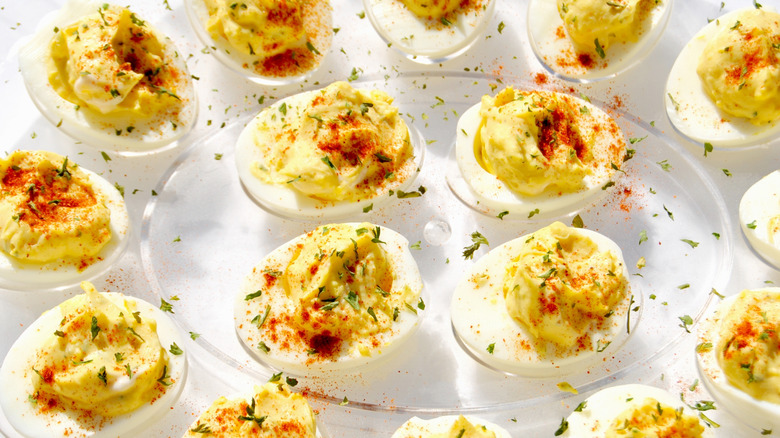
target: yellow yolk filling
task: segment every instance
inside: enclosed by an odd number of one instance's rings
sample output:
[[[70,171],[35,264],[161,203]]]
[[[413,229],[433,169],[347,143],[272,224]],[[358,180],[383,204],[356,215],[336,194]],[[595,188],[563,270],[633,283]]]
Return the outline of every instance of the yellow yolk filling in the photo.
[[[0,248],[6,253],[20,261],[47,263],[68,258],[75,258],[80,268],[86,267],[112,237],[109,225],[110,213],[102,196],[95,191],[88,175],[72,162],[54,153],[43,151],[18,151],[0,160],[0,177],[2,181],[0,204]]]
[[[496,97],[483,96],[480,111],[481,120],[474,143],[475,157],[483,169],[494,175],[512,191],[529,196],[538,195],[547,190],[557,190],[563,192],[575,192],[585,188],[584,177],[593,173],[588,163],[593,159],[590,147],[593,142],[586,134],[582,133],[575,122],[579,109],[573,108],[571,104],[552,95],[517,92],[510,87],[500,92]]]
[[[59,327],[38,350],[32,369],[39,405],[71,407],[87,410],[94,414],[104,416],[116,416],[131,412],[152,400],[164,388],[167,366],[167,354],[161,345],[156,332],[156,321],[136,311],[133,302],[124,300],[120,305],[98,291],[88,282],[83,282],[82,287],[85,292],[62,303],[58,308],[63,317]],[[41,402],[42,396],[47,401]]]
[[[721,322],[718,345],[716,345],[718,362],[730,384],[755,398],[775,403],[780,403],[780,363],[778,327],[780,326],[780,294],[756,290],[758,291],[742,291]]]
[[[304,397],[299,394],[291,392],[288,385],[284,383],[269,382],[261,386],[255,387],[255,393],[250,403],[243,399],[230,400],[224,397],[217,399],[198,419],[183,437],[190,438],[206,436],[216,438],[247,438],[251,437],[266,438],[314,438],[316,434],[316,423],[313,410]]]
[[[557,221],[533,234],[508,264],[503,286],[503,293],[509,315],[525,327],[533,336],[567,348],[579,345],[589,349],[590,344],[589,329],[608,323],[608,315],[627,296],[628,284],[621,261],[611,251],[601,251],[593,240]]]
[[[425,18],[438,19],[453,11],[459,7],[461,2],[460,0],[401,0],[407,8],[420,18]]]
[[[603,50],[615,42],[631,42],[636,41],[639,25],[647,11],[648,5],[652,6],[654,0],[615,0],[611,1],[599,0],[557,0],[558,12],[571,39],[579,46],[594,49],[597,43]]]
[[[719,31],[706,45],[699,60],[697,71],[707,94],[718,107],[729,115],[745,118],[755,125],[772,123],[780,119],[780,13],[772,12],[762,9],[752,9],[740,13],[732,23],[722,23]]]
[[[639,438],[664,437],[687,438],[701,438],[704,428],[697,417],[682,413],[682,408],[677,410],[652,398],[646,398],[640,406],[630,408],[623,412],[614,420],[605,434],[605,438],[617,438],[624,437]]]
[[[320,227],[309,233],[296,250],[281,278],[283,287],[288,295],[298,306],[294,323],[312,336],[324,336],[328,338],[359,342],[379,333],[390,330],[400,311],[404,311],[407,304],[414,304],[417,295],[407,287],[400,290],[395,286],[393,267],[384,248],[379,227],[364,223],[356,227],[346,224],[333,224]],[[362,346],[360,352],[368,351],[368,346]]]
[[[412,165],[413,148],[410,142],[408,128],[387,94],[377,90],[366,91],[355,89],[345,82],[336,82],[322,90],[317,91],[310,101],[294,107],[285,105],[268,121],[260,126],[255,134],[255,144],[265,151],[266,162],[253,162],[251,168],[252,174],[264,182],[289,187],[306,196],[327,201],[354,201],[371,198],[387,183],[408,177],[414,170]]]
[[[148,117],[179,102],[175,87],[182,74],[167,58],[164,52],[164,43],[153,28],[127,9],[105,4],[97,11],[66,27],[59,29],[51,43],[50,50],[51,58],[46,61],[51,85],[61,97],[76,105],[104,114],[129,113],[137,116]]]

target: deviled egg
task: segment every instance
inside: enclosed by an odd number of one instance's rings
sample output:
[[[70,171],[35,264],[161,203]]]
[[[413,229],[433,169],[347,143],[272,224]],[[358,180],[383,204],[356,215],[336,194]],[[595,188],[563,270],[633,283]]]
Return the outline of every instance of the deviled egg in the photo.
[[[252,436],[272,438],[278,437],[289,438],[312,438],[319,437],[314,411],[302,395],[291,391],[290,386],[297,384],[296,380],[288,378],[284,381],[280,373],[272,376],[270,381],[261,386],[255,386],[253,394],[232,399],[220,397],[195,420],[183,437],[192,438],[207,436],[214,438],[231,438],[241,436]]]
[[[565,79],[585,82],[612,77],[639,63],[652,49],[659,40],[671,16],[673,0],[618,0],[612,1],[590,0],[530,0],[528,5],[527,22],[528,34],[535,54],[548,69]]]
[[[772,265],[780,270],[780,169],[767,175],[753,185],[744,193],[739,206],[739,215],[741,228],[754,250]]]
[[[20,69],[31,98],[46,118],[71,136],[101,149],[127,154],[138,154],[161,150],[188,132],[193,126],[197,112],[197,103],[191,77],[187,70],[184,56],[180,55],[172,41],[153,27],[151,23],[127,9],[100,1],[84,0],[67,0],[63,8],[44,24],[19,53]]]
[[[263,259],[244,280],[236,300],[235,309],[236,330],[246,348],[259,360],[289,373],[301,374],[325,372],[366,364],[388,354],[408,339],[416,328],[423,308],[421,294],[422,282],[416,263],[409,250],[408,241],[401,235],[387,228],[367,223],[326,224],[281,246]]]
[[[330,48],[333,33],[331,7],[328,0],[244,0],[239,2],[231,0],[185,0],[190,21],[200,39],[223,64],[253,81],[265,84],[285,84],[303,80],[319,67]]]
[[[496,0],[446,0],[436,1],[406,0],[364,0],[363,3],[369,19],[377,32],[391,47],[399,49],[411,60],[422,63],[438,63],[455,57],[467,51],[484,32],[493,15]]]
[[[336,82],[325,88],[298,94],[282,100],[263,110],[244,129],[236,144],[236,163],[240,180],[250,195],[263,206],[280,215],[296,218],[330,218],[358,213],[370,206],[375,207],[389,200],[391,194],[408,190],[420,169],[423,157],[423,141],[416,131],[409,128],[392,102],[392,98],[382,91],[355,89],[345,82]]]
[[[443,416],[427,420],[422,419],[417,417],[413,417],[408,420],[398,429],[394,433],[391,438],[449,437],[480,438],[511,438],[511,436],[506,430],[499,426],[472,416]]]
[[[0,406],[11,424],[20,434],[27,437],[48,436],[82,436],[111,437],[131,435],[165,414],[171,409],[183,386],[186,374],[186,356],[180,346],[185,345],[173,322],[158,308],[142,300],[116,293],[100,293],[89,283],[83,282],[84,294],[75,296],[43,314],[25,330],[10,349],[0,369]]]
[[[780,325],[780,287],[744,291],[721,301],[715,311],[701,323],[697,331],[698,343],[696,349],[699,369],[706,387],[713,395],[719,404],[747,424],[757,429],[780,430],[780,378],[776,371],[780,363],[778,352],[778,329]]]
[[[459,340],[474,357],[490,367],[509,373],[533,376],[560,375],[584,368],[589,360],[608,349],[612,350],[625,339],[627,314],[630,304],[630,288],[627,271],[620,248],[609,238],[593,231],[568,227],[558,221],[533,233],[510,241],[494,249],[478,260],[455,289],[451,304],[452,325]]]
[[[704,438],[714,436],[712,429],[704,426],[694,410],[689,407],[677,397],[662,389],[647,385],[629,384],[605,388],[597,392],[578,405],[576,409],[564,420],[555,435],[565,437],[580,438],[646,436],[688,438]]]
[[[0,160],[0,286],[11,289],[31,290],[65,288],[103,273],[119,258],[128,244],[129,218],[125,202],[117,189],[103,178],[60,155],[45,151],[17,151]]]
[[[730,12],[709,23],[696,34],[681,51],[670,72],[667,82],[665,100],[668,117],[678,132],[695,141],[725,148],[755,145],[770,141],[780,134],[780,69],[777,60],[780,55],[780,14],[767,8],[743,9]]]
[[[458,196],[474,209],[492,216],[505,211],[509,218],[525,218],[532,215],[550,216],[564,214],[578,209],[602,196],[621,174],[620,170],[626,157],[626,143],[621,129],[611,117],[595,106],[581,99],[560,93],[536,91],[519,91],[509,87],[494,96],[483,96],[481,103],[473,106],[460,117],[457,126],[455,154],[461,177],[468,184],[463,188],[451,182],[451,186]]]

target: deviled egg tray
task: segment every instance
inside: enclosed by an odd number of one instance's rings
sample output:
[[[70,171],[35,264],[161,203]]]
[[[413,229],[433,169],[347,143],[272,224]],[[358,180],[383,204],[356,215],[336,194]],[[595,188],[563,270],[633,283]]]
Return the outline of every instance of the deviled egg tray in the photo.
[[[737,209],[743,192],[763,176],[780,168],[780,139],[751,147],[710,150],[677,134],[665,112],[665,82],[673,63],[687,41],[710,20],[734,9],[753,7],[753,0],[676,0],[657,46],[643,54],[640,63],[616,76],[596,82],[575,82],[558,78],[539,61],[528,38],[527,0],[498,0],[486,30],[463,56],[427,66],[409,59],[381,38],[366,16],[363,1],[332,0],[334,36],[323,65],[304,82],[281,86],[259,86],[222,65],[196,37],[181,0],[137,0],[129,6],[174,40],[194,77],[199,104],[196,127],[171,149],[138,157],[108,152],[75,141],[42,117],[27,94],[17,64],[17,51],[38,26],[44,12],[61,7],[63,1],[10,2],[0,9],[1,130],[7,154],[16,149],[44,149],[68,156],[121,188],[130,212],[131,238],[128,250],[107,273],[93,280],[98,290],[120,292],[156,303],[172,303],[172,317],[187,340],[188,374],[175,408],[139,434],[152,437],[179,437],[216,397],[245,392],[277,371],[255,360],[236,335],[233,305],[242,280],[261,259],[279,245],[328,221],[282,219],[255,203],[240,184],[234,159],[235,142],[243,128],[261,109],[282,98],[346,79],[355,87],[382,89],[393,97],[407,123],[422,134],[425,152],[414,188],[425,187],[421,197],[390,200],[369,212],[338,219],[345,222],[373,222],[396,230],[409,240],[424,283],[420,324],[413,336],[398,350],[369,365],[326,377],[299,375],[296,390],[304,393],[315,410],[323,437],[388,437],[408,418],[468,413],[502,426],[514,436],[552,436],[562,420],[587,396],[610,385],[637,383],[653,385],[681,395],[688,404],[712,399],[695,368],[696,323],[717,305],[719,295],[733,295],[742,290],[780,285],[780,273],[752,251],[740,228]],[[508,375],[480,363],[454,336],[450,314],[452,292],[472,265],[491,248],[559,220],[569,225],[578,214],[585,227],[610,237],[621,247],[629,272],[633,301],[627,333],[601,354],[597,364],[571,373],[539,378]],[[463,183],[453,158],[457,118],[486,94],[493,94],[509,85],[522,89],[542,89],[584,96],[614,117],[637,152],[624,166],[625,175],[598,201],[566,216],[496,217],[480,213],[459,198]],[[0,290],[0,357],[5,357],[14,341],[40,314],[81,291],[76,286],[54,292]],[[720,407],[705,413],[717,425],[716,436],[761,435]],[[476,230],[488,240],[469,260],[462,255]],[[0,411],[0,431],[7,436],[18,436]],[[558,389],[563,381],[570,384],[579,394]],[[775,0],[763,0],[765,6],[779,7]]]

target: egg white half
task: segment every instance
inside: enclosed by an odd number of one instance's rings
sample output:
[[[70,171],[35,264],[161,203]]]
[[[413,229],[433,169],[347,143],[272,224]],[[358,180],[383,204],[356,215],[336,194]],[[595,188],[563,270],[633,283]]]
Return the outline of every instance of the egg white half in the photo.
[[[476,262],[455,289],[451,304],[451,316],[453,329],[459,340],[469,353],[488,366],[507,373],[536,377],[557,376],[582,370],[601,356],[613,353],[627,338],[625,326],[629,309],[629,292],[626,297],[615,309],[606,330],[592,334],[593,350],[577,352],[575,347],[570,351],[558,355],[548,351],[544,357],[533,347],[535,339],[527,329],[509,315],[502,290],[507,265],[513,256],[519,253],[523,245],[533,233],[508,242],[491,250]],[[622,262],[622,252],[615,242],[600,233],[585,229],[574,229],[579,233],[593,240],[601,251],[610,251]],[[623,261],[623,275],[628,278],[627,269]],[[493,343],[492,353],[486,350]],[[638,323],[638,318],[633,318],[632,324]],[[603,346],[602,352],[596,351]]]
[[[127,208],[122,196],[116,188],[104,178],[87,169],[80,167],[81,170],[87,174],[95,192],[101,194],[110,213],[110,222],[111,238],[96,256],[98,260],[81,271],[78,270],[78,262],[73,260],[56,261],[47,263],[37,263],[21,262],[0,250],[0,287],[16,290],[34,291],[45,290],[58,290],[78,284],[82,281],[94,278],[106,272],[119,259],[126,249],[129,243],[130,221]]]
[[[608,182],[615,181],[621,177],[623,172],[617,172],[610,168],[608,163],[584,178],[586,188],[577,192],[560,194],[556,191],[548,191],[536,196],[529,196],[516,193],[494,175],[486,171],[478,162],[474,153],[474,143],[481,120],[479,112],[482,103],[477,103],[462,114],[457,123],[456,134],[455,156],[461,176],[467,185],[450,183],[451,187],[462,201],[476,210],[493,217],[502,212],[509,212],[505,219],[526,219],[532,211],[536,217],[551,217],[573,212],[595,201],[605,195],[608,191],[603,189]],[[590,103],[572,96],[560,95],[565,98],[574,100],[578,106],[588,108],[590,116],[601,126],[609,126],[616,125],[613,119],[601,109]],[[617,139],[611,135],[609,129],[602,129],[596,134],[594,143],[591,147],[594,151],[608,146],[615,141],[625,142],[622,138]],[[581,128],[588,126],[582,122]],[[618,132],[622,132],[618,126]]]
[[[222,64],[250,80],[257,83],[267,85],[284,85],[299,82],[311,76],[321,65],[330,48],[332,40],[332,13],[329,0],[315,0],[310,2],[307,10],[304,14],[304,26],[306,30],[307,38],[314,48],[322,54],[319,58],[317,64],[312,70],[296,75],[266,76],[256,73],[251,67],[259,58],[239,52],[224,38],[214,39],[203,24],[209,21],[208,9],[204,0],[184,0],[187,13],[190,23],[199,39]]]
[[[263,150],[255,145],[255,133],[260,125],[267,124],[273,126],[281,124],[274,119],[283,103],[288,108],[294,108],[307,104],[319,89],[301,93],[285,98],[262,110],[242,131],[236,143],[235,157],[239,178],[249,195],[264,207],[279,215],[295,219],[332,219],[362,213],[363,209],[373,204],[374,210],[392,199],[389,195],[390,190],[407,190],[414,182],[416,176],[421,168],[425,150],[423,137],[413,126],[407,123],[410,139],[413,149],[413,162],[404,167],[405,171],[398,173],[394,184],[386,183],[370,198],[357,201],[330,201],[320,200],[306,196],[287,185],[278,185],[265,183],[251,173],[252,162],[268,162]]]
[[[87,420],[79,421],[79,412],[52,410],[42,414],[27,398],[35,392],[32,378],[36,349],[58,328],[63,316],[58,306],[45,312],[29,326],[15,342],[6,356],[0,369],[0,407],[11,425],[22,435],[27,437],[44,436],[81,436],[106,437],[129,436],[153,423],[167,413],[176,402],[185,384],[187,369],[186,352],[180,355],[168,354],[167,372],[172,383],[160,397],[130,413],[110,418],[86,416]],[[174,341],[179,346],[186,345],[172,320],[162,311],[144,300],[116,293],[103,293],[117,305],[122,307],[124,300],[134,302],[141,318],[153,318],[157,324],[157,333],[162,347],[167,350]]]
[[[720,323],[722,319],[729,311],[739,295],[734,295],[722,300],[712,314],[700,322],[697,332],[697,345],[704,343],[711,343],[713,348],[697,350],[697,366],[699,373],[703,378],[703,383],[719,404],[745,423],[757,429],[769,429],[780,430],[780,405],[767,401],[757,399],[730,384],[718,362],[716,350],[720,340]],[[774,295],[780,301],[780,288],[775,287],[760,289]]]
[[[50,58],[50,45],[54,36],[53,29],[57,27],[63,28],[98,10],[104,2],[91,0],[67,0],[62,8],[44,18],[33,36],[19,51],[19,63],[21,72],[30,97],[41,112],[50,122],[72,137],[101,150],[115,151],[121,154],[132,155],[156,152],[174,147],[172,143],[190,131],[195,122],[198,108],[194,87],[183,56],[177,50],[172,40],[155,31],[161,42],[166,59],[176,67],[186,79],[181,87],[175,90],[183,105],[167,110],[149,119],[110,114],[104,115],[86,108],[80,108],[60,96],[49,83],[46,59]],[[129,133],[126,129],[129,125],[135,128]],[[148,21],[145,26],[153,26]]]
[[[560,437],[587,438],[603,437],[614,419],[627,409],[640,406],[646,398],[654,398],[659,402],[677,409],[682,406],[685,414],[696,417],[698,414],[682,402],[679,398],[660,388],[638,384],[628,384],[605,388],[595,393],[586,399],[587,405],[579,412],[572,412],[567,418],[568,428]],[[706,438],[714,436],[712,429],[705,426],[702,436]]]
[[[668,76],[664,98],[667,114],[674,127],[683,135],[694,141],[702,143],[708,142],[716,147],[731,148],[755,145],[770,141],[780,135],[780,119],[773,123],[757,126],[745,119],[727,114],[718,108],[705,91],[697,72],[699,60],[707,43],[725,26],[732,26],[735,18],[741,11],[737,10],[728,13],[709,23],[704,27],[687,43],[678,56]]]
[[[399,49],[411,60],[427,64],[438,63],[455,57],[467,51],[484,32],[492,17],[497,0],[482,0],[484,8],[478,6],[467,12],[459,12],[456,20],[446,27],[436,20],[430,20],[418,17],[399,0],[363,0],[363,5],[374,28],[383,40],[393,47]]]
[[[258,329],[251,321],[254,317],[265,312],[266,306],[270,306],[270,315],[295,312],[295,303],[288,299],[286,293],[277,280],[271,288],[265,288],[264,270],[284,271],[291,259],[295,248],[307,235],[303,234],[280,246],[260,261],[245,278],[235,298],[234,316],[238,335],[247,350],[258,360],[287,373],[299,375],[322,374],[365,365],[388,356],[410,338],[418,326],[422,311],[415,313],[402,309],[390,330],[374,336],[380,345],[366,356],[344,344],[338,356],[332,360],[311,359],[303,342],[292,342],[287,346],[282,345],[287,339],[283,337],[275,341],[263,335],[263,328]],[[402,235],[388,228],[380,226],[383,244],[393,276],[393,290],[402,290],[407,286],[413,291],[422,291],[423,286],[418,267],[409,249],[409,243]],[[259,290],[264,289],[262,296],[249,300],[244,300],[246,296]],[[267,353],[257,347],[261,340],[270,348]],[[352,222],[351,226],[356,227],[358,224]]]
[[[739,217],[742,230],[755,251],[776,268],[780,269],[780,232],[770,234],[769,222],[772,218],[780,216],[780,169],[767,175],[750,187],[744,194],[739,205]]]
[[[418,417],[413,417],[408,420],[398,429],[394,433],[391,438],[417,438],[430,436],[434,434],[446,434],[458,417],[457,415],[449,415],[434,418],[429,420],[425,420]],[[495,433],[497,438],[511,438],[511,435],[503,428],[495,424],[470,415],[465,415],[465,417],[471,424],[485,426],[487,430]]]
[[[576,61],[578,53],[572,41],[565,33],[563,21],[560,17],[555,0],[530,0],[528,4],[527,19],[527,29],[533,51],[546,68],[564,79],[583,82],[589,82],[613,77],[638,64],[656,45],[664,31],[671,15],[673,0],[662,0],[661,4],[652,9],[649,17],[641,25],[637,41],[630,43],[615,42],[607,48],[603,59],[594,54],[590,54],[595,66],[586,69]]]

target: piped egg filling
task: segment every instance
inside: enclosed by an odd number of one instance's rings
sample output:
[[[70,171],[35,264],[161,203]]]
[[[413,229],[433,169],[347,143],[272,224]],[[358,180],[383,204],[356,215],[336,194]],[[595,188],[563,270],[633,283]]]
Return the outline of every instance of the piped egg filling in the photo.
[[[228,438],[249,436],[267,438],[281,437],[290,438],[315,438],[317,429],[314,412],[305,398],[301,395],[291,391],[289,385],[281,380],[281,376],[275,374],[272,380],[260,386],[256,386],[249,402],[244,398],[229,399],[225,397],[217,398],[207,410],[203,412],[183,436],[185,438],[191,438],[207,436],[215,438]]]
[[[150,118],[168,108],[181,106],[178,89],[185,86],[189,76],[168,59],[158,34],[135,14],[125,8],[103,4],[93,13],[63,28],[58,28],[50,47],[51,58],[47,60],[50,83],[62,98],[86,110],[103,114],[130,113],[136,116]]]
[[[0,160],[0,176],[2,180],[2,194],[0,198],[0,248],[7,254],[22,262],[47,263],[70,257],[82,269],[94,262],[94,258],[111,239],[110,214],[104,195],[94,188],[89,176],[76,164],[54,153],[43,151],[17,151]]]
[[[697,73],[707,94],[721,110],[730,115],[744,118],[754,125],[758,125],[776,122],[780,117],[780,14],[763,9],[746,9],[724,24],[707,43],[699,59]]]
[[[623,274],[624,269],[623,262],[613,252],[601,250],[594,241],[559,222],[555,222],[533,234],[508,264],[503,286],[504,298],[509,315],[524,326],[536,339],[555,343],[566,350],[580,344],[587,349],[593,344],[590,333],[594,330],[601,330],[619,303],[627,297],[628,281]]]
[[[612,42],[635,42],[638,37],[638,32],[641,28],[638,24],[648,17],[650,10],[659,2],[655,0],[615,0],[611,1],[597,0],[557,0],[558,11],[568,35],[577,45],[590,51],[604,51]]]
[[[407,336],[416,325],[417,306],[422,284],[412,258],[408,253],[407,242],[398,234],[378,226],[363,224],[331,224],[320,227],[279,248],[264,259],[247,279],[240,298],[236,309],[237,327],[242,340],[257,356],[281,367],[297,371],[303,366],[310,368],[326,368],[377,356],[392,344]]]
[[[780,294],[766,291],[742,291],[721,320],[718,344],[714,346],[717,352],[718,363],[731,384],[754,398],[780,404],[780,346],[778,331],[780,324]]]
[[[147,316],[141,317],[131,301],[124,301],[122,306],[98,292],[89,282],[83,282],[82,287],[86,293],[70,299],[59,305],[63,318],[58,327],[38,349],[32,366],[34,383],[36,390],[33,397],[43,410],[58,407],[83,409],[102,416],[116,416],[131,412],[159,396],[170,383],[167,371],[168,360],[166,350],[161,346],[156,330],[156,321]]]

